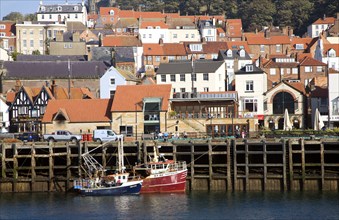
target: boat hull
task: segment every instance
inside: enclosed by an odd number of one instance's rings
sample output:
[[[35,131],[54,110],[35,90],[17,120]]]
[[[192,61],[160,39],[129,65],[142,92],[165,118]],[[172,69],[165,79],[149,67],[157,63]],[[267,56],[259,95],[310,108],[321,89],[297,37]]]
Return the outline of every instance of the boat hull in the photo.
[[[181,171],[177,171],[177,172],[161,174],[152,176],[148,176],[147,178],[143,179],[143,183],[142,186],[140,193],[181,193],[185,192],[186,188],[186,182],[187,170],[183,170]]]
[[[83,188],[79,189],[80,194],[84,196],[113,196],[126,195],[139,194],[141,190],[142,185],[142,181],[138,181],[135,183],[133,183],[125,185],[109,187],[88,188]]]

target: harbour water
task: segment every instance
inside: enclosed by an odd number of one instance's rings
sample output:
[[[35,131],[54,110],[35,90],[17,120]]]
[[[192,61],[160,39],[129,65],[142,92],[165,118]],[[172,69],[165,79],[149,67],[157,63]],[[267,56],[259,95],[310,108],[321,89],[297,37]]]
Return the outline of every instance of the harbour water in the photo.
[[[157,194],[130,196],[104,197],[82,197],[74,194],[52,193],[0,193],[0,219],[75,219],[157,219],[259,219],[339,219],[339,192],[189,192],[185,194]]]

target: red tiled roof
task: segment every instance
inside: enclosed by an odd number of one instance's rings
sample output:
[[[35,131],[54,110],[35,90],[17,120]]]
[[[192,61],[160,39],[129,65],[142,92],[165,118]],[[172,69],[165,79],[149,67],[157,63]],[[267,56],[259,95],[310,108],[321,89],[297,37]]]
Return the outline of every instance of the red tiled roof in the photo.
[[[289,85],[295,89],[303,93],[304,94],[306,94],[306,92],[304,84],[300,82],[284,82]]]
[[[298,61],[305,59],[303,58],[308,57],[312,58],[312,54],[310,53],[299,53],[301,54],[297,54],[297,60],[300,60]]]
[[[14,92],[8,92],[6,95],[6,102],[13,103],[14,99],[15,99],[16,93]]]
[[[140,46],[142,45],[140,41],[137,37],[133,36],[105,36],[103,39],[103,46],[109,46],[113,47],[115,46],[119,47],[126,46]]]
[[[99,13],[101,16],[110,15],[110,11],[113,10],[115,15],[118,13],[119,13],[120,10],[118,8],[114,7],[100,7],[100,9]]]
[[[339,54],[339,44],[324,44],[323,55],[327,55],[328,51],[331,49],[335,50],[338,58]]]
[[[164,55],[171,56],[177,55],[178,56],[183,56],[187,55],[184,44],[178,43],[165,43],[167,44],[163,44],[163,49]]]
[[[221,28],[219,28],[221,27],[217,28],[217,34],[224,33],[226,32]]]
[[[56,113],[61,112],[65,113],[69,118],[70,122],[110,122],[110,112],[112,101],[109,99],[66,99],[62,100],[49,100],[42,122],[48,123],[52,121]]]
[[[207,42],[205,43],[207,44],[203,44],[203,52],[207,54],[211,54],[213,53],[218,54],[219,52],[219,50],[226,50],[228,47],[226,42],[209,41]]]
[[[171,90],[172,86],[167,84],[165,85],[131,85],[117,86],[116,92],[114,97],[114,101],[111,110],[113,112],[122,112],[135,111],[137,108],[137,111],[142,111],[142,103],[144,98],[157,97],[162,98],[162,102],[161,111],[167,111],[169,107],[169,99],[171,94]]]
[[[336,19],[333,17],[325,17],[327,18],[322,19],[324,18],[320,18],[313,23],[314,24],[334,24],[334,23]]]
[[[158,44],[143,44],[143,52],[145,56],[157,56],[164,55],[164,53],[162,45]]]
[[[160,27],[162,29],[168,29],[168,25],[163,22],[159,21],[153,21],[155,22],[149,21],[142,21],[141,24],[141,28],[146,29],[148,27],[153,27],[155,29],[156,27]]]
[[[227,49],[237,49],[237,50],[241,49],[240,46],[242,46],[244,50],[248,53],[250,53],[250,51],[249,47],[247,43],[247,41],[228,41],[226,42],[227,44]],[[237,48],[234,48],[235,47]]]
[[[242,37],[242,20],[240,19],[227,19],[227,24],[229,33],[229,37],[240,37],[238,38]]]
[[[302,50],[305,50],[312,41],[312,38],[306,37],[308,38],[300,38],[294,37],[296,38],[292,38],[291,45],[295,50],[296,48],[295,49],[297,43],[298,44],[302,44],[304,45],[304,49]]]
[[[246,38],[251,37],[263,37],[266,35],[262,32],[255,33],[253,32],[246,32],[248,33],[243,33],[243,34]]]
[[[284,44],[290,44],[291,42],[289,36],[271,36],[270,38],[260,37],[247,37],[247,41],[249,45],[267,45]]]
[[[328,65],[311,57],[304,57],[303,59],[298,62],[300,62],[300,66],[324,66]]]

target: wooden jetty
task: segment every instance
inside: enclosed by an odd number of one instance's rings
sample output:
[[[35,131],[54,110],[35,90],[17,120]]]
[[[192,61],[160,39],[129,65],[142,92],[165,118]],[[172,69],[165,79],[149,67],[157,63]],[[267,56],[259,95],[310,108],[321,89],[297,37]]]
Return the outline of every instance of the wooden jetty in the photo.
[[[308,140],[301,138],[297,139],[220,139],[190,140],[148,141],[124,142],[125,162],[127,169],[131,170],[134,165],[153,155],[153,148],[154,144],[162,147],[158,150],[168,159],[185,160],[188,165],[187,190],[253,191],[302,191],[313,190],[339,191],[339,139],[330,139]],[[82,142],[76,143],[61,142],[51,143],[44,142],[30,143],[1,143],[0,148],[1,167],[0,186],[0,192],[31,192],[56,191],[67,192],[73,188],[73,180],[83,174],[81,154],[97,147],[97,142]],[[91,153],[108,170],[116,168],[117,142]]]

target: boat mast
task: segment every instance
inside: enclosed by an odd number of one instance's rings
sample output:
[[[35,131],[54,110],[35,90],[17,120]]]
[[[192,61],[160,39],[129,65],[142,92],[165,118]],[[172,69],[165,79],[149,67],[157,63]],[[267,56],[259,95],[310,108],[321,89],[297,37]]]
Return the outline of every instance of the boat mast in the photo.
[[[119,136],[120,139],[118,143],[118,172],[124,173],[125,168],[124,165],[124,160],[123,156],[124,158],[123,142],[123,138],[122,137],[120,138]]]

